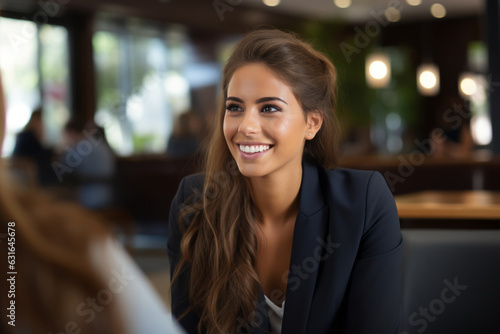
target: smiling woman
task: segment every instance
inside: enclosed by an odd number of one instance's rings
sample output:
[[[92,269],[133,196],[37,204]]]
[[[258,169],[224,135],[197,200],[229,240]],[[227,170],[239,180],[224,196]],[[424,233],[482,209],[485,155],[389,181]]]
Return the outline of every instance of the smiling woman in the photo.
[[[259,63],[246,65],[236,70],[229,84],[223,131],[228,147],[242,174],[248,177],[255,176],[263,176],[279,170],[281,177],[288,179],[293,178],[300,179],[302,154],[305,140],[312,140],[321,126],[322,120],[322,114],[318,111],[305,114],[289,86],[278,78],[272,70],[265,65]],[[285,172],[281,169],[286,166],[291,168],[284,168]]]
[[[239,42],[224,68],[220,101],[216,122],[205,157],[205,173],[186,177],[182,182],[170,210],[168,249],[171,267],[172,312],[189,333],[398,333],[400,325],[400,266],[402,241],[394,199],[381,175],[374,172],[337,169],[339,131],[335,112],[336,98],[336,74],[334,66],[326,57],[295,35],[277,30],[258,30],[249,33]]]

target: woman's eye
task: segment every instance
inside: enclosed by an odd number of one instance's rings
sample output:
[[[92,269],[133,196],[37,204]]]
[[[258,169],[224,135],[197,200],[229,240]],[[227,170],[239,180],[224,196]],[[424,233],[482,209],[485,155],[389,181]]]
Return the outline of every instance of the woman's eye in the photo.
[[[274,105],[266,105],[262,108],[262,112],[267,113],[279,112],[282,111],[281,108],[278,107]]]
[[[226,108],[227,111],[236,112],[241,111],[242,109],[239,105],[233,104],[229,104],[231,105],[227,105]]]

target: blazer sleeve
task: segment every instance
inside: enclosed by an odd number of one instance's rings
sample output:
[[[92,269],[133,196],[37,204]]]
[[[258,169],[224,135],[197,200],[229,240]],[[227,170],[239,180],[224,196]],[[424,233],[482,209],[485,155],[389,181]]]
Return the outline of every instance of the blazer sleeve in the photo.
[[[380,173],[374,172],[370,177],[366,190],[365,217],[363,233],[347,291],[347,306],[346,333],[352,334],[373,333],[395,334],[400,332],[401,320],[401,272],[402,238],[397,210],[393,196]]]
[[[180,256],[180,243],[182,235],[178,226],[178,218],[179,212],[187,199],[192,193],[190,182],[184,178],[180,184],[177,192],[171,204],[168,222],[168,234],[167,249],[170,265],[170,279],[172,280],[174,271],[179,262]],[[188,266],[180,275],[171,288],[171,310],[173,315],[188,334],[198,334],[197,327],[199,323],[199,317],[191,311],[179,321],[179,317],[188,309],[189,305],[187,289],[187,278]]]

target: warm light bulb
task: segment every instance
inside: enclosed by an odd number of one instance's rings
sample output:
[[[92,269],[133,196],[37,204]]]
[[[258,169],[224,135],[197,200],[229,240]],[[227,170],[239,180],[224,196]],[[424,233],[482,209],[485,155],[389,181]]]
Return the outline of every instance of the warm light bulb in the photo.
[[[333,1],[336,6],[340,8],[346,8],[350,7],[352,3],[351,0],[335,0]]]
[[[270,7],[274,7],[279,5],[280,4],[280,0],[263,0],[263,3],[266,5]]]
[[[372,77],[376,79],[380,79],[384,78],[387,74],[387,66],[381,61],[373,61],[369,67],[369,72]]]
[[[462,92],[466,95],[470,96],[474,94],[477,90],[477,85],[475,81],[471,78],[467,78],[469,77],[462,79],[460,83],[460,88]]]
[[[436,18],[442,18],[446,16],[446,9],[442,4],[436,3],[432,5],[430,10],[432,15]]]
[[[422,0],[406,0],[407,3],[412,6],[417,6],[421,4],[422,2]]]
[[[368,56],[365,62],[365,74],[367,82],[370,87],[376,88],[380,88],[387,87],[390,81],[391,73],[390,65],[390,61],[388,56],[382,53],[375,53]]]
[[[417,70],[417,85],[419,92],[423,95],[434,95],[438,94],[440,86],[439,79],[439,71],[437,66],[433,64],[425,64],[420,66]]]
[[[398,22],[401,18],[401,13],[397,8],[393,7],[386,8],[385,15],[388,21],[393,22]]]
[[[436,77],[433,72],[427,71],[423,71],[425,72],[422,72],[419,79],[421,84],[424,88],[430,89],[434,87],[435,87],[437,80],[436,81]]]

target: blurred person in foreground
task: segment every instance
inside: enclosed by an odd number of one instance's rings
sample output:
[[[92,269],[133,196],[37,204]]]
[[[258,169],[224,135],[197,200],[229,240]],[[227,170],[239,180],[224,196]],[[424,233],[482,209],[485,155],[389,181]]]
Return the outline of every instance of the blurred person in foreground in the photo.
[[[0,333],[45,334],[75,333],[84,334],[130,334],[181,333],[162,303],[138,267],[111,236],[99,217],[74,204],[59,203],[36,189],[28,190],[18,187],[10,181],[2,163],[0,166],[0,245],[3,268],[0,275],[1,285],[0,305],[3,311],[0,326]],[[4,138],[5,122],[5,102],[0,77],[0,148]],[[7,266],[8,259],[12,268]]]
[[[189,334],[201,333],[368,334],[398,334],[401,326],[401,267],[402,239],[395,201],[381,173],[337,168],[339,128],[336,116],[336,71],[330,60],[296,35],[273,29],[251,31],[236,45],[223,70],[220,105],[216,115],[216,122],[205,158],[204,174],[191,175],[183,179],[172,202],[169,220],[168,254],[170,258],[172,278],[171,289],[173,313]]]

